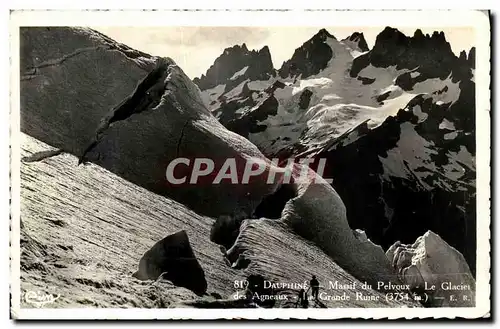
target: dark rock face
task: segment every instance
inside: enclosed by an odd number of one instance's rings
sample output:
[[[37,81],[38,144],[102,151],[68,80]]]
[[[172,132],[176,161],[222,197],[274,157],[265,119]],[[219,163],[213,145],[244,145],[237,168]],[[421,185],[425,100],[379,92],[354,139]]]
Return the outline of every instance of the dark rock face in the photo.
[[[299,105],[298,103],[300,109],[307,109],[309,105],[311,97],[312,97],[313,93],[309,89],[305,89],[301,94],[299,101]]]
[[[140,280],[157,280],[161,274],[164,279],[172,281],[175,285],[187,288],[199,295],[205,294],[207,288],[207,284],[204,272],[197,260],[192,249],[186,232],[183,230],[168,236],[158,242],[141,257],[139,264],[139,270],[132,275]]]
[[[141,61],[129,57],[118,49],[118,45],[112,45],[98,33],[87,29],[56,27],[48,28],[21,28],[20,33],[21,51],[20,55],[21,69],[21,131],[26,133],[55,147],[79,156],[83,154],[86,147],[94,138],[96,128],[113,107],[130,94],[148,71],[154,69],[154,62],[150,56]],[[82,88],[82,86],[95,85],[96,81],[106,88],[105,92],[101,89]],[[97,63],[101,64],[109,70],[89,70]],[[64,80],[64,91],[62,84]]]
[[[475,51],[476,53],[475,47],[472,47],[469,52],[467,59],[470,67],[475,68]]]
[[[329,38],[336,38],[324,29],[322,29],[314,36],[300,47],[296,49],[291,59],[283,63],[282,67],[279,70],[279,75],[283,78],[290,76],[294,77],[300,75],[304,78],[318,73],[326,67],[333,55],[332,48],[324,42]]]
[[[258,51],[253,50],[249,51],[244,43],[242,46],[236,45],[230,48],[225,49],[223,54],[217,58],[212,66],[207,70],[206,74],[193,80],[196,85],[202,90],[210,89],[218,85],[225,84],[226,92],[230,90],[246,79],[257,80],[266,80],[275,75],[275,73],[269,50],[267,46]],[[247,67],[246,71],[239,76],[231,80],[234,74]]]
[[[348,219],[351,227],[365,230],[372,241],[387,248],[394,242],[399,240],[405,243],[410,243],[428,230],[436,231],[445,240],[463,254],[473,272],[475,271],[476,243],[475,170],[463,165],[463,175],[457,180],[446,176],[447,168],[453,162],[450,152],[459,153],[464,146],[470,154],[475,155],[473,131],[459,130],[456,137],[452,139],[443,138],[450,131],[438,128],[445,118],[457,127],[460,123],[458,108],[466,105],[459,101],[452,106],[446,104],[436,105],[430,97],[417,96],[407,106],[407,110],[400,110],[396,117],[389,117],[380,127],[364,132],[355,130],[350,133],[357,133],[363,137],[349,144],[342,146],[342,139],[348,139],[348,135],[342,137],[332,151],[321,153],[319,157],[327,156],[327,166],[324,176],[333,178],[333,185],[346,205]],[[393,149],[399,151],[401,147],[412,148],[411,144],[399,145],[413,129],[420,137],[428,142],[429,164],[414,168],[412,164],[416,160],[407,156],[397,163],[387,155]],[[382,158],[392,162],[391,167],[399,166],[404,172],[404,177],[388,173]],[[422,121],[423,114],[427,117]],[[416,159],[421,155],[415,154]]]
[[[258,124],[263,121],[269,116],[276,115],[278,110],[278,101],[272,94],[270,96],[258,104],[255,109],[243,117],[237,120],[232,120],[226,123],[226,128],[244,137],[248,138],[249,133],[254,133],[264,131],[268,126]]]
[[[292,185],[288,184],[283,184],[276,192],[270,195],[263,199],[263,200],[255,210],[254,217],[258,218],[263,217],[271,219],[280,219],[282,215],[283,210],[287,202],[293,198],[298,196],[295,190]]]
[[[224,125],[238,117],[238,115],[236,112],[240,107],[245,106],[253,106],[254,102],[252,96],[255,91],[249,89],[248,83],[244,83],[241,93],[237,99],[233,99],[228,101],[223,97],[221,97],[221,103],[219,108],[212,113],[218,116],[219,121]]]
[[[381,103],[389,97],[391,93],[390,91],[389,91],[385,93],[378,96],[377,96],[376,100],[380,103]]]
[[[370,78],[358,76],[357,79],[361,81],[363,85],[368,85],[373,83],[376,79],[374,78]]]
[[[451,73],[456,80],[463,80],[468,72],[464,72],[464,67],[471,68],[465,52],[460,57],[456,57],[449,44],[446,40],[443,32],[434,32],[430,37],[428,34],[424,35],[421,30],[416,30],[413,37],[408,37],[396,29],[387,27],[377,36],[374,47],[369,52],[354,59],[350,75],[355,78],[362,69],[371,64],[376,67],[387,67],[395,65],[397,69],[417,70],[421,74],[412,79],[408,76],[402,77],[395,83],[405,90],[411,90],[414,84],[430,78],[435,78],[446,79]],[[475,56],[472,50],[472,54],[471,58]]]
[[[364,37],[363,33],[358,32],[354,32],[352,35],[341,41],[350,41],[356,43],[359,49],[360,50],[364,52],[369,50],[367,43]]]
[[[210,240],[213,242],[223,246],[228,249],[233,245],[239,233],[240,226],[243,219],[227,216],[221,216],[216,220],[211,229],[210,234]]]

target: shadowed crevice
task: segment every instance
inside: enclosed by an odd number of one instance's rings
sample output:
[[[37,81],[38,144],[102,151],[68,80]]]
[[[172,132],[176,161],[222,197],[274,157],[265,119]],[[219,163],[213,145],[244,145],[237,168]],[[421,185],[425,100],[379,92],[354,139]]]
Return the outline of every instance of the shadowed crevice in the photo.
[[[283,184],[278,188],[276,192],[265,197],[255,210],[254,217],[259,218],[263,217],[271,219],[280,219],[284,208],[287,202],[292,199],[298,196],[296,191],[294,187],[290,184]]]
[[[85,150],[80,158],[79,163],[85,162],[85,157],[100,141],[104,135],[105,131],[115,122],[122,121],[127,119],[134,114],[137,114],[156,107],[160,102],[162,96],[166,89],[165,79],[168,73],[168,69],[171,64],[160,58],[155,68],[145,77],[140,81],[132,94],[124,99],[120,104],[113,108],[107,116],[103,118],[98,128],[94,139]]]

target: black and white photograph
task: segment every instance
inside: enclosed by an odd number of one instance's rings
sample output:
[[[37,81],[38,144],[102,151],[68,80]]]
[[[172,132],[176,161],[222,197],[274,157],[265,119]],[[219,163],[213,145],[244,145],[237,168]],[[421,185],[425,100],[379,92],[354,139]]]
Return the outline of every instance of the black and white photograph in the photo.
[[[18,319],[119,319],[190,319],[251,318],[286,319],[481,317],[490,317],[490,20],[488,11],[358,11],[230,11],[82,12],[11,12],[11,269],[12,317]]]

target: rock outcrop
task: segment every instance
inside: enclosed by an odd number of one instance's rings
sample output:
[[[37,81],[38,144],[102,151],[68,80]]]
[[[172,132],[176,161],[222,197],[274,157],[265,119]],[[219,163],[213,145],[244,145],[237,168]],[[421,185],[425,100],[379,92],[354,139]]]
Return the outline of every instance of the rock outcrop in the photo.
[[[412,37],[408,37],[396,29],[387,26],[377,37],[373,48],[369,52],[358,57],[354,61],[350,73],[352,77],[357,76],[361,70],[369,65],[386,68],[395,65],[397,70],[406,69],[420,73],[414,77],[411,77],[409,72],[396,80],[396,84],[406,90],[411,90],[416,83],[424,81],[428,79],[437,78],[443,80],[452,75],[458,80],[462,80],[461,73],[464,67],[470,67],[466,56],[461,56],[457,57],[453,52],[449,43],[446,41],[444,33],[435,31],[432,35],[426,34],[425,36],[420,29],[417,29]],[[405,83],[402,82],[402,79],[410,80]]]
[[[342,41],[350,46],[352,50],[359,51],[361,54],[361,52],[365,52],[369,50],[366,40],[363,33],[358,32],[354,32],[353,34],[346,38],[342,40]]]
[[[256,180],[247,185],[219,184],[195,184],[169,185],[166,178],[166,169],[171,160],[181,157],[190,159],[210,157],[216,163],[214,171],[219,170],[227,158],[235,158],[238,166],[243,168],[248,159],[254,158],[266,161],[261,152],[244,138],[228,131],[211,115],[202,102],[198,89],[172,60],[167,58],[148,58],[150,72],[116,48],[107,48],[108,41],[91,30],[76,29],[74,35],[66,31],[64,42],[57,39],[58,35],[42,28],[23,31],[21,43],[31,49],[44,45],[30,42],[34,39],[44,39],[45,34],[49,34],[47,44],[54,48],[65,45],[39,60],[50,65],[41,64],[36,67],[36,74],[30,75],[30,79],[21,81],[21,131],[64,151],[80,157],[82,162],[93,162],[140,186],[187,204],[198,212],[213,216],[246,212],[249,216],[265,195],[273,193],[275,186]],[[85,33],[91,41],[103,45],[80,49],[80,39]],[[80,54],[73,56],[62,56],[63,62],[53,56],[64,51]],[[38,53],[36,49],[26,55],[32,56]],[[20,74],[25,75],[32,71],[28,68]],[[65,48],[68,44],[73,44],[71,51]],[[105,63],[105,69],[95,63]],[[64,86],[58,83],[62,78],[65,82]],[[22,57],[22,63],[31,61]]]
[[[391,246],[386,253],[388,258],[398,270],[401,280],[410,286],[411,290],[422,295],[425,304],[431,307],[475,307],[475,280],[462,254],[448,244],[439,236],[429,230],[409,246],[398,242]]]

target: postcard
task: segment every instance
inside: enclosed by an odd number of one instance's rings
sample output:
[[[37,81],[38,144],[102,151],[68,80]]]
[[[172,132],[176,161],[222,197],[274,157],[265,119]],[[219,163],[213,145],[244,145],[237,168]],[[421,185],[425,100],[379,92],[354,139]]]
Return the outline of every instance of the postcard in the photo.
[[[20,319],[352,319],[490,318],[490,19],[488,11],[412,11],[257,10],[57,11],[12,11],[10,16],[11,68],[11,318]]]

